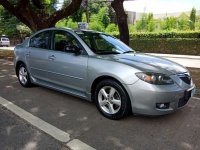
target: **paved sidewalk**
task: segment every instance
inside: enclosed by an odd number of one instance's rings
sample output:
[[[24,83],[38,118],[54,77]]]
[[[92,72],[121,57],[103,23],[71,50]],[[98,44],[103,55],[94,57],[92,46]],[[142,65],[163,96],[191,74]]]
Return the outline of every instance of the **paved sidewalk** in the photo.
[[[148,54],[162,57],[166,57],[175,58],[179,58],[192,59],[200,59],[200,56],[189,55],[185,55],[171,54],[166,54],[152,53],[146,53]]]
[[[152,53],[148,53],[146,54],[162,57],[178,63],[186,67],[196,68],[200,68],[200,56],[186,55],[182,55],[166,54],[162,54]]]

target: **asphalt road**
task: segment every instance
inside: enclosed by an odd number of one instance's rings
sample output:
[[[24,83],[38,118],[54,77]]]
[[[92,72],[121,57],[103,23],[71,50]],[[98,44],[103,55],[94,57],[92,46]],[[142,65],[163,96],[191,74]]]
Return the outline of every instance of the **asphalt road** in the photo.
[[[117,121],[107,119],[101,116],[93,104],[84,100],[45,88],[36,86],[31,88],[23,88],[18,82],[14,72],[13,63],[5,60],[0,60],[0,96],[8,100],[26,111],[56,127],[70,134],[70,139],[78,139],[96,149],[103,150],[119,149],[128,150],[138,150],[136,149],[155,150],[159,149],[166,150],[178,150],[176,149],[185,150],[200,150],[200,99],[191,99],[185,107],[172,114],[164,116],[158,117],[130,116],[124,119]],[[16,149],[16,144],[18,149],[22,149],[30,142],[34,142],[34,136],[40,135],[39,141],[42,143],[48,143],[48,145],[38,144],[44,146],[40,149],[60,149],[64,148],[61,142],[56,141],[28,123],[8,111],[1,108],[0,111],[0,147],[6,149]],[[10,130],[13,125],[15,130]],[[9,129],[9,135],[7,133]]]
[[[3,150],[37,150],[35,149],[42,150],[46,149],[51,150],[67,150],[69,149],[65,147],[65,145],[59,142],[48,135],[31,126],[31,125],[21,119],[6,109],[0,106],[0,149]]]

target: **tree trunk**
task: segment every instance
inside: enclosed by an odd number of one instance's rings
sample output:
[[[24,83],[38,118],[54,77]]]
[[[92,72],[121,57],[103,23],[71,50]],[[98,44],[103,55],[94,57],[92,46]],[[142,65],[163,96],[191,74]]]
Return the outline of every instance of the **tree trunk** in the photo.
[[[118,26],[120,34],[120,40],[124,42],[125,44],[129,45],[129,33],[127,21],[127,15],[124,10],[123,5],[124,0],[114,0],[111,4],[112,8],[115,10],[117,19]]]

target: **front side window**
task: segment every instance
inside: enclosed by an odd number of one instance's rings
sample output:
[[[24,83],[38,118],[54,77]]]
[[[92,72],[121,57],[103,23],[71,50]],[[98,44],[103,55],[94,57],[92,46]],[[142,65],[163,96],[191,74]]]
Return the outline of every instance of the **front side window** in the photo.
[[[94,53],[99,54],[118,54],[132,52],[136,52],[133,50],[125,44],[119,40],[114,37],[102,33],[98,33],[85,31],[79,31],[77,32],[76,32],[81,38],[90,48]]]
[[[36,35],[30,39],[30,47],[40,48],[45,49],[49,49],[49,44],[50,46],[49,41],[49,31],[45,31],[45,32],[40,33]]]
[[[59,30],[58,31],[54,31],[53,38],[53,49],[57,51],[68,52],[72,52],[76,50],[77,48],[78,50],[80,46],[79,44],[75,38],[75,37],[65,31]]]

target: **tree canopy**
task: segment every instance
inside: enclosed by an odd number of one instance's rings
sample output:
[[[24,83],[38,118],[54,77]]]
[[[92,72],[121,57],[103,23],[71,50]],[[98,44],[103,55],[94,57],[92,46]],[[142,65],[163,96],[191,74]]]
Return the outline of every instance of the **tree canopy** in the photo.
[[[32,31],[36,31],[41,29],[55,26],[56,23],[63,18],[72,14],[78,10],[81,4],[82,0],[66,0],[62,3],[61,4],[59,0],[0,0],[0,4],[13,15],[17,17],[20,21],[29,27]]]

